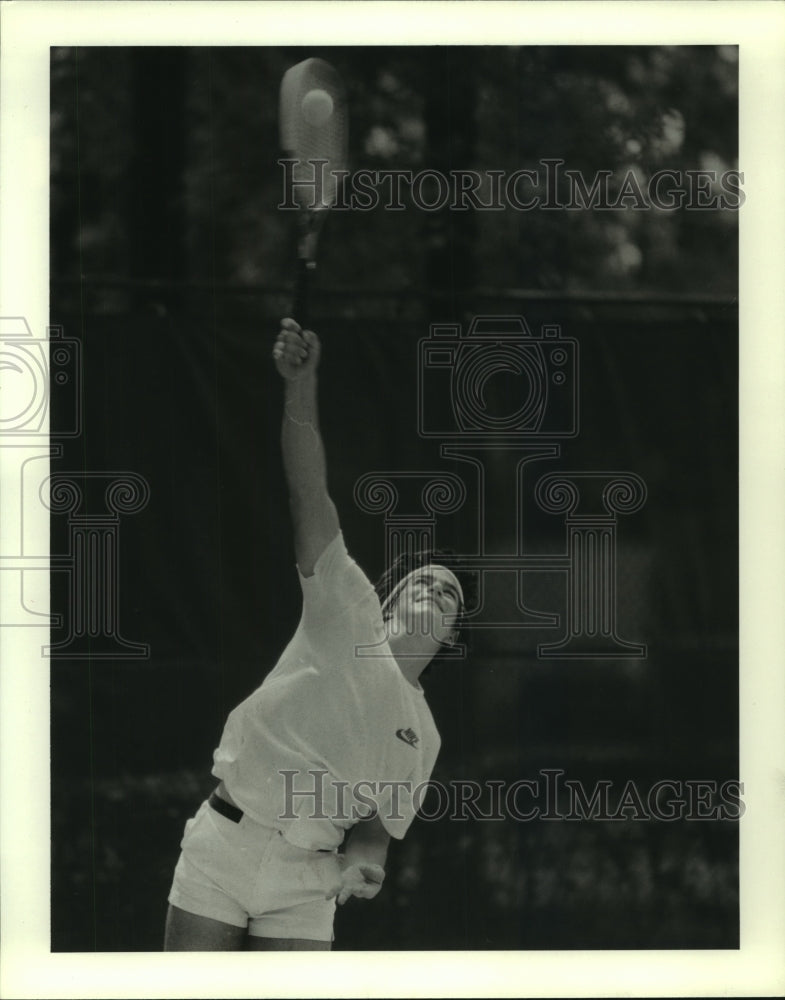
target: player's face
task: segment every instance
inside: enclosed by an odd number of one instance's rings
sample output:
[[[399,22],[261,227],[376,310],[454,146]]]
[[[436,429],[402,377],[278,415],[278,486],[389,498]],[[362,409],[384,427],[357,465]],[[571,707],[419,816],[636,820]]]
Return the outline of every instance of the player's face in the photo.
[[[438,643],[449,642],[454,635],[456,623],[463,606],[463,596],[460,584],[454,574],[444,566],[430,565],[411,573],[401,582],[389,601],[393,611],[393,630],[402,629],[409,633],[431,636]]]

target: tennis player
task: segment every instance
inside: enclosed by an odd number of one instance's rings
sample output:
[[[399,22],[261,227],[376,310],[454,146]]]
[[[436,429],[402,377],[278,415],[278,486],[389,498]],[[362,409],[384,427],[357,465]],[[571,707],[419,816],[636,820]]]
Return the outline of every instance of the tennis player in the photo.
[[[381,598],[347,552],[334,505],[328,493],[325,458],[317,415],[317,372],[321,348],[316,334],[285,318],[272,353],[285,388],[282,447],[294,529],[295,552],[303,596],[302,616],[294,637],[260,687],[230,713],[214,758],[213,774],[220,783],[187,824],[169,898],[165,950],[330,950],[335,907],[353,897],[372,900],[382,888],[389,838],[402,838],[412,821],[439,750],[440,739],[418,678],[441,649],[455,642],[465,602],[460,581],[448,568],[419,558],[411,571],[388,570]]]

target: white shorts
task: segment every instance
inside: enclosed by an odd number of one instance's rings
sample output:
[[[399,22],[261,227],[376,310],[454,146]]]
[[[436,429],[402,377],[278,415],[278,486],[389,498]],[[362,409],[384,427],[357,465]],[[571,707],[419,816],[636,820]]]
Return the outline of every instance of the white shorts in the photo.
[[[188,912],[247,929],[251,936],[332,941],[336,900],[324,898],[341,883],[339,860],[336,851],[314,851],[291,845],[279,830],[261,825],[244,814],[238,823],[217,812],[205,801],[193,818],[187,821],[169,899],[170,903]]]

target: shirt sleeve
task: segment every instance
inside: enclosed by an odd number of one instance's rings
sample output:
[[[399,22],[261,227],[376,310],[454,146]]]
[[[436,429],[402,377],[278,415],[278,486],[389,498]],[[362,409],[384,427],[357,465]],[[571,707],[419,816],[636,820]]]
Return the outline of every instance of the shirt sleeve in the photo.
[[[303,596],[303,620],[305,625],[322,623],[341,616],[346,610],[366,601],[378,603],[374,589],[364,572],[348,554],[342,532],[340,530],[320,555],[314,567],[314,574],[305,578],[297,567]]]

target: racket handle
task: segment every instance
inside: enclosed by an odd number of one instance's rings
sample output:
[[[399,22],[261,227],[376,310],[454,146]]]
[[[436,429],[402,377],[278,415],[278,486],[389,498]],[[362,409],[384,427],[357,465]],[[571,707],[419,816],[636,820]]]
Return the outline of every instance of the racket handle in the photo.
[[[298,261],[298,267],[295,285],[295,290],[293,306],[293,317],[302,328],[306,328],[309,322],[309,298],[310,272],[314,269],[313,262],[300,257]]]

